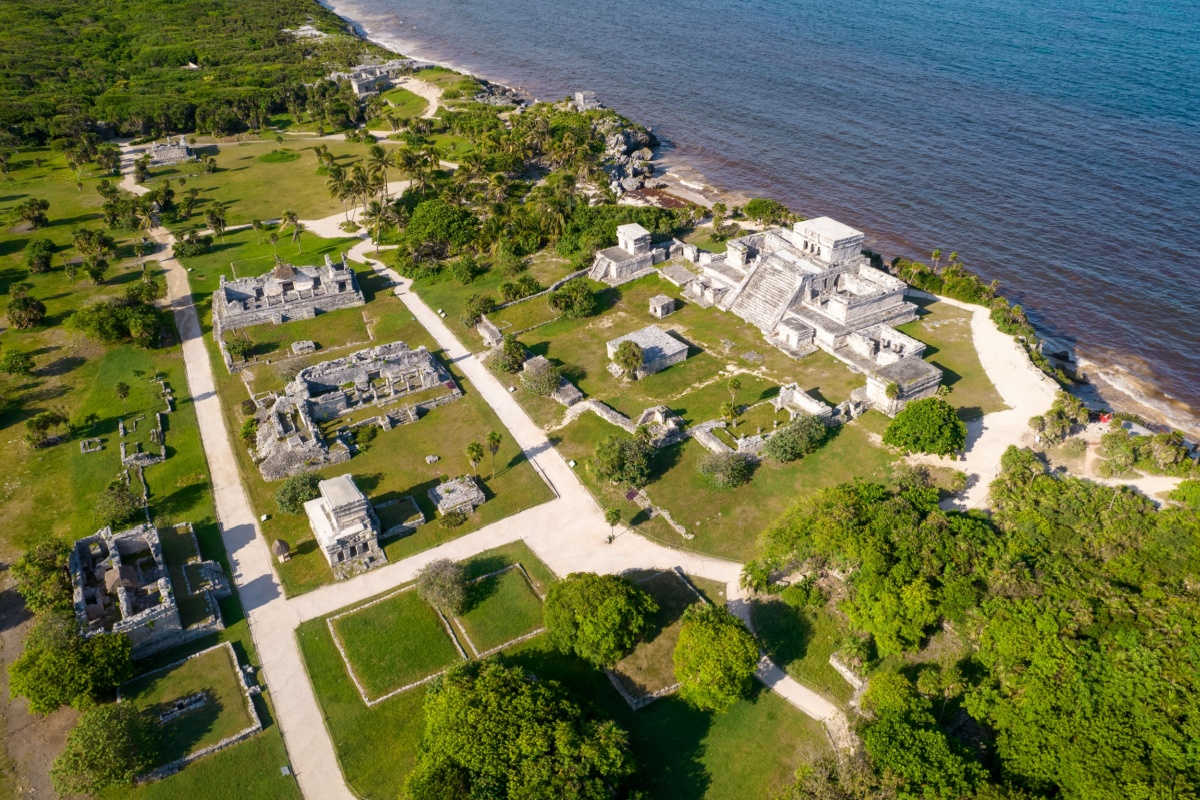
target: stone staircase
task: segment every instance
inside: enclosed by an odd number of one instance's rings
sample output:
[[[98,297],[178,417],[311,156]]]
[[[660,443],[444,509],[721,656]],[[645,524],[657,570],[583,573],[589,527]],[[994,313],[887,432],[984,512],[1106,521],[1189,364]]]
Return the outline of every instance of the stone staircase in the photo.
[[[729,307],[730,311],[765,332],[770,332],[782,317],[800,286],[801,276],[785,268],[768,258],[759,263]]]

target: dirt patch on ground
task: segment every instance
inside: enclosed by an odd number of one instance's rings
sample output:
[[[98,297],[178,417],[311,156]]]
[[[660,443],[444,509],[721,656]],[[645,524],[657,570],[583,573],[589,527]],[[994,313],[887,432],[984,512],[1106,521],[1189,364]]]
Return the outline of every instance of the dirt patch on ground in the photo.
[[[0,707],[0,728],[4,733],[4,750],[0,757],[0,798],[48,798],[56,797],[49,776],[50,766],[65,744],[66,735],[73,726],[78,714],[68,707],[45,717],[31,713],[24,699],[8,700],[8,665],[19,656],[32,620],[21,598],[12,587],[12,582],[6,571],[0,578],[0,626],[0,695],[5,701]]]

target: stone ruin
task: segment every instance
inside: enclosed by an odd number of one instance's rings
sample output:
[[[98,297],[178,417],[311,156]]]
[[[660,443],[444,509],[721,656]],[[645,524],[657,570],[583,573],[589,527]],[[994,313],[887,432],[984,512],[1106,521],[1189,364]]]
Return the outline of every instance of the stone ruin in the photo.
[[[470,476],[462,476],[439,484],[428,490],[427,494],[439,512],[444,515],[449,513],[460,512],[468,514],[485,502],[485,495],[474,478]]]
[[[386,563],[387,559],[379,545],[380,524],[374,509],[348,473],[318,483],[319,496],[305,503],[304,508],[318,545],[337,578],[343,579]]]
[[[135,655],[140,656],[165,646],[157,643],[183,630],[157,531],[148,523],[114,534],[111,527],[105,527],[93,535],[77,541],[70,554],[69,567],[73,585],[73,599],[75,614],[85,637],[107,632],[127,634],[133,644]]]
[[[642,364],[637,371],[639,378],[659,372],[673,365],[683,362],[688,356],[689,346],[655,324],[609,340],[606,344],[607,357],[613,361],[621,344],[626,341],[631,341],[638,346],[642,354]],[[615,375],[620,375],[622,368],[614,362],[609,365],[609,370]]]
[[[272,394],[259,403],[255,459],[263,476],[268,479],[280,478],[321,465],[345,462],[352,455],[345,441],[328,441],[320,428],[321,423],[374,406],[382,408],[380,416],[359,422],[378,424],[386,430],[396,425],[415,421],[423,412],[461,397],[462,393],[451,375],[424,346],[412,350],[403,342],[391,342],[303,368],[279,395]],[[446,391],[407,405],[400,405],[406,397],[440,387]],[[385,412],[383,406],[401,406]]]
[[[699,268],[696,272],[671,264],[660,273],[681,288],[684,297],[702,306],[723,309],[758,327],[768,341],[787,354],[800,358],[821,348],[867,378],[866,387],[854,398],[893,416],[909,401],[933,395],[941,381],[941,371],[922,359],[925,345],[891,327],[916,319],[916,306],[905,300],[906,283],[871,266],[862,251],[865,234],[826,216],[797,223],[791,228],[775,227],[727,241],[725,254],[704,253],[687,244],[677,247],[682,256]],[[605,279],[645,273],[643,266],[632,269],[609,258],[602,263],[600,255],[593,269]],[[887,397],[891,386],[896,397]]]
[[[181,135],[173,140],[169,138],[164,142],[152,144],[148,151],[151,166],[165,166],[177,164],[193,160],[196,156],[187,144],[185,136]]]
[[[148,523],[116,533],[108,525],[91,536],[76,541],[70,553],[68,566],[73,588],[74,613],[84,637],[106,633],[124,633],[130,638],[136,659],[224,627],[215,597],[229,596],[229,581],[220,565],[210,561],[199,561],[181,566],[187,596],[201,595],[207,603],[207,619],[187,627],[183,626],[158,530]],[[185,525],[197,554],[199,550],[190,525]],[[196,582],[189,582],[188,570],[195,570]]]
[[[597,251],[588,278],[615,286],[631,281],[653,272],[654,265],[670,258],[669,248],[665,246],[653,247],[650,232],[638,223],[630,223],[617,227],[617,245]]]
[[[292,320],[313,318],[319,313],[363,305],[365,300],[353,271],[347,265],[344,258],[334,263],[326,253],[322,266],[296,266],[281,262],[264,275],[227,280],[222,276],[212,301],[214,336],[220,341],[222,332],[266,323],[279,324]]]

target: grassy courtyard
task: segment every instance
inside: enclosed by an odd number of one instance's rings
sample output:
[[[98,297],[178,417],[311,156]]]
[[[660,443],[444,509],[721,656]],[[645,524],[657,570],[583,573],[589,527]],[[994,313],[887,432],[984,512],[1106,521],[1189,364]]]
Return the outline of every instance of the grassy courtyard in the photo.
[[[161,725],[164,761],[170,761],[220,741],[253,725],[254,721],[247,709],[247,702],[237,675],[237,666],[229,648],[220,646],[168,670],[138,678],[122,687],[123,696],[154,719],[166,711],[175,703],[196,693],[206,694],[205,705]]]
[[[522,636],[529,634],[542,626],[542,601],[534,592],[525,576],[519,569],[513,568],[500,573],[480,578],[471,585],[468,592],[467,609],[454,620],[466,634],[467,642],[476,655],[488,652]]]
[[[360,682],[369,698],[375,698],[444,670],[460,659],[458,651],[442,623],[440,616],[411,589],[333,619],[333,627]]]
[[[672,800],[737,800],[748,797],[767,797],[790,782],[797,767],[829,750],[821,725],[795,710],[779,697],[757,687],[749,699],[738,702],[727,714],[715,715],[696,711],[675,697],[664,698],[637,712],[631,711],[603,674],[576,658],[555,652],[540,635],[506,650],[504,656],[526,667],[540,678],[561,681],[584,707],[613,718],[629,731],[647,796]],[[364,706],[347,674],[322,618],[303,623],[297,632],[307,668],[344,773],[354,792],[370,800],[396,797],[415,761],[423,729],[424,686],[400,693],[372,707]],[[521,542],[478,555],[465,564],[469,575],[481,575],[520,561],[541,592],[554,577]],[[502,625],[499,612],[480,625]],[[720,587],[701,585],[702,592],[720,592]],[[502,597],[500,589],[492,597]]]
[[[777,599],[753,603],[752,616],[755,630],[769,656],[792,677],[832,700],[845,705],[850,699],[853,689],[829,663],[829,657],[838,648],[843,629],[830,607],[815,609],[798,609]]]

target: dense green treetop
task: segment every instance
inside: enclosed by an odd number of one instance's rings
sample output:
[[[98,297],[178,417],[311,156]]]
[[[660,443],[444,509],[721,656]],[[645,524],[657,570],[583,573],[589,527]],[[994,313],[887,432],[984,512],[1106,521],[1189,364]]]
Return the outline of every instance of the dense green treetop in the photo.
[[[907,453],[914,452],[947,455],[962,450],[966,442],[966,426],[958,417],[955,408],[941,397],[930,397],[909,402],[896,416],[886,430],[883,438],[885,443],[898,447]]]
[[[675,675],[680,684],[680,696],[702,710],[724,711],[748,693],[759,658],[758,645],[746,627],[723,606],[705,604],[690,606],[685,613],[673,655]]]
[[[574,573],[551,585],[545,601],[545,622],[551,641],[563,652],[573,652],[585,660],[599,667],[609,667],[626,655],[646,633],[657,610],[657,604],[649,594],[619,576],[588,573]]]
[[[418,762],[406,785],[405,796],[413,800],[443,800],[451,797],[466,800],[503,800],[507,798],[577,798],[581,800],[610,800],[629,796],[625,784],[634,771],[627,733],[611,721],[588,717],[556,682],[537,679],[520,668],[490,659],[461,665],[434,682],[424,701],[425,730]]]
[[[0,5],[0,109],[0,131],[23,141],[75,136],[87,128],[89,121],[115,123],[121,132],[188,131],[229,114],[240,129],[260,126],[269,107],[285,105],[287,98],[305,94],[304,83],[314,81],[338,65],[348,66],[373,47],[344,34],[324,41],[293,37],[281,29],[311,23],[324,30],[344,33],[344,24],[335,15],[309,0],[136,0],[99,5],[81,0],[10,0]]]
[[[155,766],[162,743],[161,731],[131,702],[97,705],[86,710],[68,736],[64,750],[56,759],[50,772],[56,790],[63,796],[92,795],[113,784],[131,784],[134,778]]]

